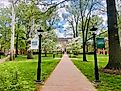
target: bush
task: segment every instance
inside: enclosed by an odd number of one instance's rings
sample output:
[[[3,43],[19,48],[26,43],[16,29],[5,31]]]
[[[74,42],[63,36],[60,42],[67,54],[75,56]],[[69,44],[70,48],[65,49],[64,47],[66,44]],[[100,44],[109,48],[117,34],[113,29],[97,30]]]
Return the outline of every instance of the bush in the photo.
[[[39,56],[35,55],[34,58],[35,59],[30,59],[29,62],[26,58],[26,56],[22,55],[24,56],[19,55],[16,59],[15,61],[3,62],[5,63],[0,64],[0,91],[34,91],[35,89],[35,81],[37,76],[36,75],[37,71],[36,73],[37,63],[37,57]],[[46,57],[42,58],[42,79],[44,82],[56,66],[59,61],[60,60],[56,60],[51,57]]]
[[[0,91],[30,91],[28,87],[28,82],[22,80],[19,74],[20,74],[20,73],[17,68],[18,67],[9,67],[9,69],[4,70],[6,71],[1,71],[4,69],[1,69],[0,74]]]

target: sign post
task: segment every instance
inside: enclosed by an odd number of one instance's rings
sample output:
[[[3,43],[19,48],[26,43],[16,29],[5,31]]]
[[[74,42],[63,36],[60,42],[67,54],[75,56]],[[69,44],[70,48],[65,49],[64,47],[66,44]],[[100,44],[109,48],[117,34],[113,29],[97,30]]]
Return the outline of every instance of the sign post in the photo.
[[[37,39],[32,39],[31,42],[31,49],[38,49],[39,44],[39,40]]]
[[[105,48],[105,42],[104,38],[96,38],[96,40],[97,48],[101,49]]]

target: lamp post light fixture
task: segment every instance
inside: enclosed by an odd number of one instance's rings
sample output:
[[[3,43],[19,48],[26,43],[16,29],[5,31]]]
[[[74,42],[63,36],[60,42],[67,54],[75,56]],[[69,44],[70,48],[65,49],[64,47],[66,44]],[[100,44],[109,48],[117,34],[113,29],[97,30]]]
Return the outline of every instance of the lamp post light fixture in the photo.
[[[41,28],[37,30],[39,38],[39,46],[38,51],[39,49],[38,56],[38,61],[37,74],[37,78],[36,82],[39,83],[43,82],[41,80],[41,36],[42,38],[41,32],[44,32]]]
[[[95,82],[101,82],[99,81],[99,77],[98,66],[97,59],[96,46],[96,30],[99,29],[93,26],[92,29],[89,30],[93,32],[93,38],[94,50],[94,72],[95,78]]]

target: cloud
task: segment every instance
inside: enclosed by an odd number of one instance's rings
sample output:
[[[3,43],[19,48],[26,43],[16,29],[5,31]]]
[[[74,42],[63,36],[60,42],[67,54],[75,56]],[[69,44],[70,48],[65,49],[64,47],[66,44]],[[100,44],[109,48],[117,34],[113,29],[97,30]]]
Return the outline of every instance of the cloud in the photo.
[[[9,4],[8,0],[0,0],[0,7],[6,7],[10,5],[10,2]]]
[[[58,38],[63,38],[64,37],[64,33],[60,33],[59,30],[55,29],[56,35],[57,33]]]

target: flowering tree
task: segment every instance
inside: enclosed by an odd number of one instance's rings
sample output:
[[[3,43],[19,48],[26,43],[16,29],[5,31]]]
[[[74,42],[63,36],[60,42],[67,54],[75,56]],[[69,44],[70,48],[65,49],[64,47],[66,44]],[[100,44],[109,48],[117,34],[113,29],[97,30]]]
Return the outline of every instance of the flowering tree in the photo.
[[[81,40],[78,36],[77,38],[73,38],[67,45],[67,51],[69,51],[75,54],[77,54],[81,52],[82,44],[81,45]]]
[[[54,31],[53,29],[52,31],[44,32],[42,35],[42,51],[44,52],[45,56],[47,56],[47,52],[52,52],[55,47],[56,47],[57,41],[57,36],[55,32]]]

